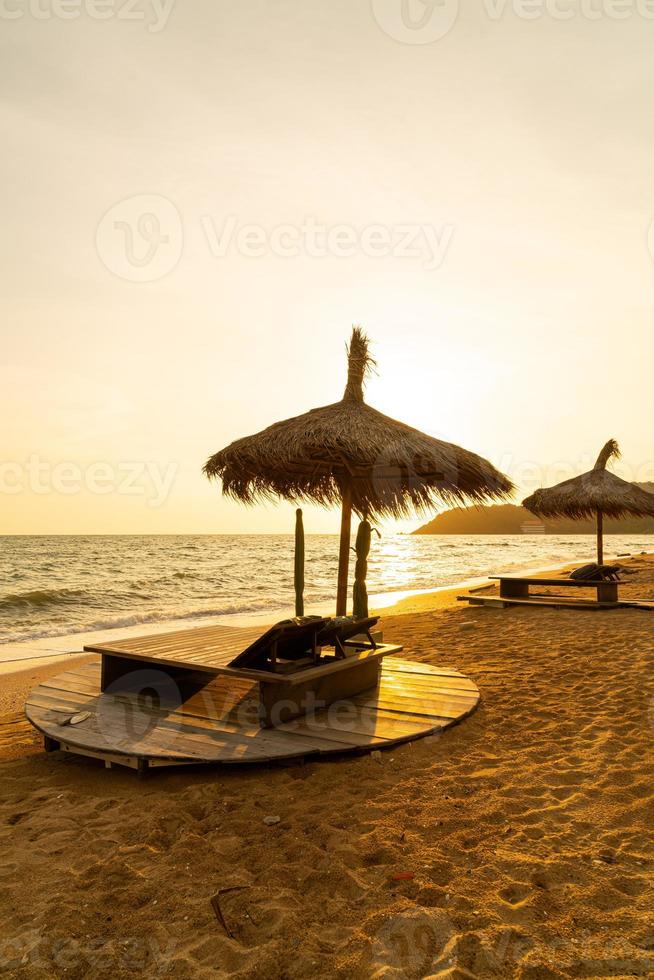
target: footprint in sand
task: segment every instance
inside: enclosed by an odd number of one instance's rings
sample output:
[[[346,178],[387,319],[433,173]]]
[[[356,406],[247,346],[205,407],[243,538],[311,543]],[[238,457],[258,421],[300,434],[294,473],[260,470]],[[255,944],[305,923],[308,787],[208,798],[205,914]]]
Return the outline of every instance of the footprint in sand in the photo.
[[[502,889],[499,894],[502,901],[514,908],[517,908],[526,905],[529,899],[533,894],[532,887],[524,883],[515,883]]]

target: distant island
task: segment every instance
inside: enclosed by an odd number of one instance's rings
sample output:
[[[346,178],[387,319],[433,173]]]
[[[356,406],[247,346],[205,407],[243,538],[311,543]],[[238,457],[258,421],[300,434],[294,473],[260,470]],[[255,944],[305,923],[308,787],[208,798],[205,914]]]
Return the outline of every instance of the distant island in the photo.
[[[482,535],[534,533],[557,534],[593,534],[596,530],[594,520],[574,521],[567,519],[546,519],[541,521],[522,506],[507,504],[453,509],[445,511],[411,533],[414,534],[441,534],[464,535],[477,534]],[[623,520],[605,520],[604,529],[607,534],[654,534],[654,518],[627,518]],[[649,492],[654,492],[654,483],[637,484]]]

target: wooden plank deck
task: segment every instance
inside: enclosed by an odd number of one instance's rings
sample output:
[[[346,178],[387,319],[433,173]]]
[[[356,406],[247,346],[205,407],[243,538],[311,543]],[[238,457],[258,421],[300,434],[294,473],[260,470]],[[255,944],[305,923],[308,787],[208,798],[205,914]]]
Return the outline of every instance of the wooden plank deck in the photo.
[[[555,578],[508,575],[496,575],[489,578],[500,582],[500,598],[510,600],[520,599],[527,601],[534,597],[543,598],[543,593],[531,593],[531,586],[544,586],[556,589],[579,589],[595,591],[597,604],[604,607],[612,603],[616,607],[619,599],[619,587],[622,583],[617,580],[611,580],[593,581],[568,578]],[[556,592],[544,597],[561,598],[560,594]],[[574,600],[580,602],[584,600]]]
[[[115,639],[107,643],[91,644],[84,647],[85,652],[98,653],[107,658],[116,658],[174,668],[182,668],[214,675],[225,675],[276,684],[300,684],[326,676],[336,671],[349,670],[367,660],[377,660],[400,651],[401,647],[396,645],[378,644],[376,648],[362,649],[342,660],[332,660],[293,674],[284,674],[245,667],[229,667],[230,662],[262,635],[262,627],[245,627],[211,626],[160,634]]]
[[[457,601],[466,601],[471,605],[478,605],[499,608],[506,608],[510,606],[535,606],[562,609],[578,609],[596,611],[619,608],[630,604],[622,601],[614,602],[600,602],[591,599],[559,597],[555,595],[543,595],[533,594],[526,598],[512,598],[498,595],[488,596],[466,594],[457,596]]]
[[[250,763],[384,748],[445,729],[469,715],[479,703],[479,691],[473,682],[455,670],[390,658],[384,661],[378,687],[273,728],[263,729],[259,726],[257,685],[246,679],[223,674],[178,697],[165,691],[158,701],[147,695],[100,693],[100,663],[94,663],[71,669],[40,684],[28,697],[25,711],[30,722],[54,744],[58,743],[70,751],[125,764]],[[78,712],[89,712],[89,717],[75,726],[66,722]]]

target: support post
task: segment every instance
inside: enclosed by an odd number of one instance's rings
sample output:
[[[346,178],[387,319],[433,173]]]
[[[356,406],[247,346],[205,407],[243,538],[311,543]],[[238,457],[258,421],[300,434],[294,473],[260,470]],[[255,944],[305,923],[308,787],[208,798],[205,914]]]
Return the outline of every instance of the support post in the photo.
[[[371,527],[369,521],[364,518],[360,523],[357,533],[355,546],[356,558],[353,593],[353,615],[355,619],[363,619],[368,617],[369,613],[366,581],[371,538]]]
[[[603,512],[599,509],[597,512],[597,561],[599,565],[603,565]]]
[[[343,490],[339,555],[336,608],[336,616],[346,616],[347,607],[348,570],[350,553],[351,521],[352,509],[352,488],[350,482],[344,484]]]
[[[597,586],[597,596],[598,602],[606,602],[610,603],[619,601],[618,590],[619,583],[614,581],[612,582],[603,582]]]
[[[510,578],[500,578],[500,598],[529,598],[529,584],[519,580],[513,580]]]
[[[295,606],[295,617],[304,617],[304,588],[305,584],[304,577],[305,549],[304,532],[302,510],[297,508],[296,514],[295,537],[294,570]]]

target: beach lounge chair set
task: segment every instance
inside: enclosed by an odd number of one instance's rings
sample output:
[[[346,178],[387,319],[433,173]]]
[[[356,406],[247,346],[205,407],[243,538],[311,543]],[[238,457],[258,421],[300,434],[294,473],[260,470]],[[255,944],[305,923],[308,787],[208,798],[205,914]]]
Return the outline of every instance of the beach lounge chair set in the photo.
[[[263,632],[257,627],[240,628],[217,626],[113,641],[85,648],[100,654],[101,662],[81,664],[54,678],[46,678],[28,697],[25,711],[30,722],[43,734],[46,751],[59,750],[103,760],[106,766],[128,766],[143,774],[153,767],[205,763],[257,763],[308,756],[373,751],[446,729],[471,713],[480,701],[477,686],[457,670],[401,660],[399,645],[384,644],[372,630],[377,620],[339,622],[317,617],[279,623]]]
[[[491,576],[489,580],[499,582],[499,595],[481,595],[479,590],[473,590],[457,597],[459,601],[465,601],[472,605],[482,605],[504,608],[515,605],[545,606],[564,608],[596,610],[622,608],[654,609],[652,600],[620,599],[619,588],[625,582],[620,577],[620,566],[591,563],[573,570],[566,578],[508,575]],[[569,594],[568,589],[574,592],[580,590],[596,591],[596,599]],[[532,586],[542,590],[534,592]]]
[[[375,616],[359,621],[309,617],[279,622],[262,633],[256,628],[237,629],[221,626],[136,638],[130,638],[85,646],[85,651],[101,654],[101,691],[113,694],[130,691],[135,683],[143,685],[143,667],[155,668],[182,690],[199,686],[219,675],[259,682],[259,716],[262,727],[271,727],[301,715],[318,703],[325,707],[342,697],[351,697],[378,684],[382,658],[401,651],[401,646],[377,642],[370,631],[378,621]]]

